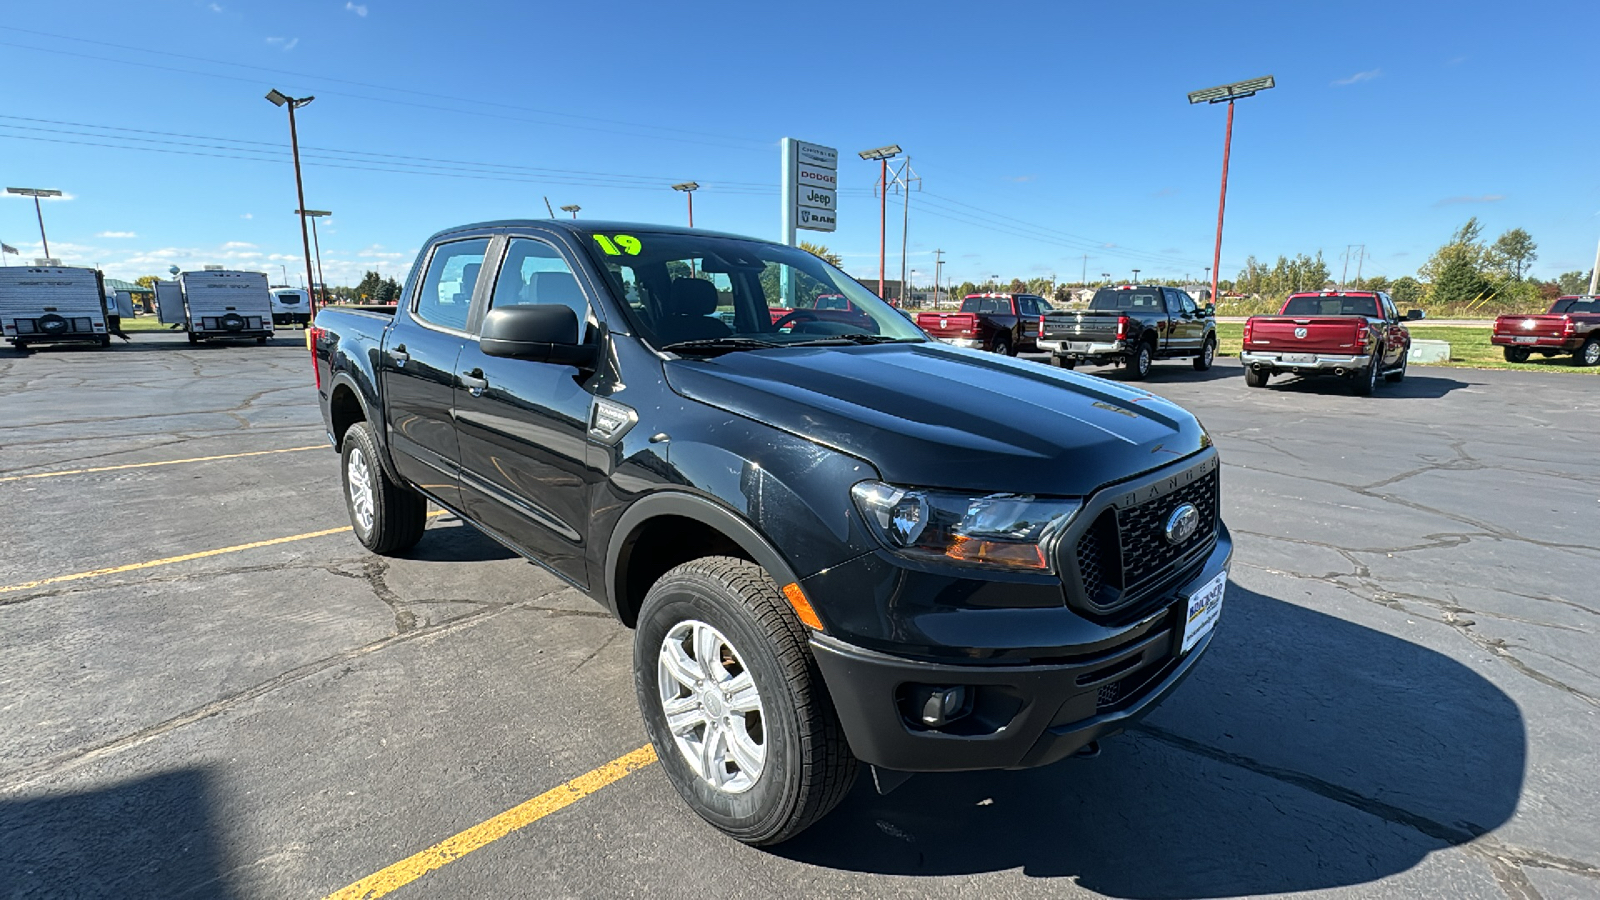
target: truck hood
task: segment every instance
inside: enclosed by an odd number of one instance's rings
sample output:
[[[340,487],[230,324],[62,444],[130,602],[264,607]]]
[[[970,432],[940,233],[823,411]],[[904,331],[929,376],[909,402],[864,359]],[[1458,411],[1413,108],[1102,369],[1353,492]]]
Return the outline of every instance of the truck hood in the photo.
[[[1107,484],[1157,468],[1209,447],[1210,440],[1191,413],[1146,391],[1033,363],[933,343],[851,347],[801,348],[732,352],[712,359],[673,359],[664,366],[668,384],[683,396],[774,427],[869,462],[891,483],[981,491],[1081,495]]]

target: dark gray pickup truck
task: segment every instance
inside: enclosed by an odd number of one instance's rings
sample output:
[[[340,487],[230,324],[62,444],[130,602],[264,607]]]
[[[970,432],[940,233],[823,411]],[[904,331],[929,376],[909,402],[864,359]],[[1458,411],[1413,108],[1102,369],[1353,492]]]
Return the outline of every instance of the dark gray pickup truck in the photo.
[[[1214,319],[1209,309],[1200,309],[1186,291],[1162,286],[1124,285],[1099,289],[1086,310],[1050,310],[1041,317],[1039,348],[1052,354],[1054,364],[1070,369],[1080,363],[1121,365],[1133,379],[1147,378],[1156,359],[1192,358],[1195,370],[1205,371],[1211,367],[1217,347]]]
[[[374,553],[402,554],[422,539],[430,500],[589,594],[633,629],[636,698],[665,775],[698,815],[742,842],[772,844],[798,833],[840,802],[864,762],[883,791],[915,772],[1026,768],[1084,754],[1147,713],[1185,679],[1215,637],[1233,546],[1220,512],[1220,459],[1202,425],[1181,407],[1137,389],[930,339],[893,308],[820,258],[793,247],[702,231],[590,221],[529,220],[462,226],[425,241],[396,308],[319,310],[309,336],[327,434],[342,458],[343,492],[357,538]],[[844,297],[852,314],[830,317],[816,299]]]

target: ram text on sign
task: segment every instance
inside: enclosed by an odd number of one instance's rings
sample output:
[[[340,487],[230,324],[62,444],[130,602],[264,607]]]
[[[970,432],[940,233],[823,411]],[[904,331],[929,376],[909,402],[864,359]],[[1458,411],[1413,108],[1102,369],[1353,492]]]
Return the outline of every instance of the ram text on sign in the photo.
[[[835,213],[830,210],[820,210],[803,207],[798,210],[798,226],[805,229],[828,232],[834,231],[836,223]]]

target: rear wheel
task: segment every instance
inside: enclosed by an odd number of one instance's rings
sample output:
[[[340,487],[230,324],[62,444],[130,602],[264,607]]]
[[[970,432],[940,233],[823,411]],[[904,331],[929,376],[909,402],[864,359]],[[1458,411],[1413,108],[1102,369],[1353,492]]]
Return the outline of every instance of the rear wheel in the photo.
[[[410,549],[420,540],[426,525],[427,502],[424,497],[392,481],[381,466],[369,425],[363,422],[350,426],[343,439],[342,468],[346,502],[355,534],[362,544],[376,554],[395,555]]]
[[[726,557],[706,557],[669,570],[648,592],[640,611],[635,640],[635,686],[643,718],[668,779],[693,810],[713,826],[740,841],[755,845],[777,844],[801,832],[836,806],[855,781],[857,767],[807,643],[805,630],[766,571],[752,562]]]
[[[1375,347],[1368,365],[1362,372],[1355,376],[1353,384],[1353,391],[1358,396],[1369,396],[1373,394],[1379,379],[1379,363],[1384,352],[1381,347]]]
[[[1581,366],[1589,367],[1600,365],[1600,337],[1590,337],[1574,356],[1574,364]]]
[[[1135,380],[1144,380],[1149,376],[1153,363],[1153,351],[1148,343],[1141,342],[1134,354],[1126,359],[1126,366],[1130,377]]]
[[[98,343],[100,347],[105,348],[109,347],[111,344],[111,336],[108,334],[100,336]]]
[[[1005,335],[1000,335],[995,338],[992,348],[993,352],[999,355],[1006,356],[1012,355],[1011,343],[1009,337]]]
[[[188,342],[192,344],[199,344],[199,339],[195,333],[191,332],[187,334]]]
[[[258,336],[255,341],[259,344],[266,344],[269,338],[266,336]]]
[[[1270,376],[1269,371],[1247,368],[1245,371],[1245,381],[1248,387],[1255,388],[1263,388],[1267,386]]]
[[[1214,336],[1208,336],[1203,346],[1201,355],[1193,359],[1193,366],[1198,371],[1207,371],[1213,366],[1216,349],[1216,340]]]
[[[1527,362],[1530,356],[1529,348],[1508,346],[1503,348],[1503,352],[1505,360],[1512,363],[1523,363]]]
[[[1070,370],[1075,368],[1077,364],[1076,359],[1070,357],[1054,356],[1052,358],[1053,364],[1059,367]]]

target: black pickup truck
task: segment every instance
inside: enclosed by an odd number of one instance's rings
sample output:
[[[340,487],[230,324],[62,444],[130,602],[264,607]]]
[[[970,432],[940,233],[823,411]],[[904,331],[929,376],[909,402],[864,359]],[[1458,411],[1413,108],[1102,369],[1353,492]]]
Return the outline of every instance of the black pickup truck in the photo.
[[[1051,353],[1055,364],[1070,369],[1081,363],[1121,365],[1132,378],[1146,379],[1156,359],[1192,358],[1195,370],[1206,371],[1212,366],[1217,346],[1214,318],[1210,309],[1200,309],[1187,292],[1167,286],[1125,285],[1098,289],[1086,310],[1052,310],[1041,316],[1039,347]]]
[[[1091,751],[1168,696],[1212,642],[1233,548],[1219,514],[1219,459],[1208,435],[1189,412],[1142,391],[932,340],[868,290],[806,251],[749,238],[649,225],[531,220],[471,225],[439,233],[425,243],[396,309],[319,311],[308,339],[329,440],[341,455],[344,496],[357,538],[374,553],[401,555],[423,538],[430,500],[585,592],[634,629],[636,699],[668,779],[698,814],[733,837],[756,845],[781,842],[819,819],[848,792],[862,762],[885,791],[915,772],[1034,767]],[[842,294],[861,317],[837,321],[813,314],[817,296]]]

